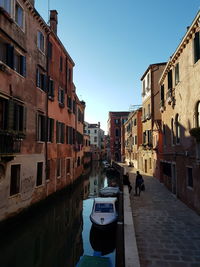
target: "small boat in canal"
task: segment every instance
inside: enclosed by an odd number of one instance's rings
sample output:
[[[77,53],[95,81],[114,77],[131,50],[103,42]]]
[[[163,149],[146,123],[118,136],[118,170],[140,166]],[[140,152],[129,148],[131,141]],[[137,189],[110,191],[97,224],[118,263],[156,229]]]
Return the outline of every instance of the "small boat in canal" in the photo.
[[[107,229],[108,227],[112,227],[117,221],[118,215],[116,205],[117,207],[117,198],[115,197],[108,197],[104,198],[100,197],[101,198],[95,198],[94,201],[92,211],[90,217],[90,219],[94,226],[101,229]]]
[[[120,192],[119,187],[115,186],[107,186],[109,187],[105,187],[99,190],[99,193],[101,197],[116,197],[118,196]]]

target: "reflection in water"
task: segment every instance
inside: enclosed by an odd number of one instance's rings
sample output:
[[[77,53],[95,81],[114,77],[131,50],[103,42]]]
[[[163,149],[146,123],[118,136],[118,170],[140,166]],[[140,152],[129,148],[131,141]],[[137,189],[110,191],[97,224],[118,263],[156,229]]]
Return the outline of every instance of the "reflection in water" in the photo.
[[[82,228],[83,225],[82,220],[82,190],[83,186],[80,182],[73,190],[69,190],[61,195],[56,196],[54,199],[45,204],[38,206],[37,211],[35,210],[18,219],[17,224],[12,223],[12,225],[4,227],[2,226],[0,230],[0,266],[5,267],[73,267],[83,253]]]
[[[93,164],[91,175],[81,179],[72,189],[68,188],[64,193],[51,197],[50,201],[46,201],[42,204],[39,204],[33,209],[22,216],[5,225],[0,225],[0,267],[74,267],[83,254],[93,255],[95,249],[101,250],[103,254],[108,253],[114,267],[115,263],[114,238],[105,239],[102,234],[101,237],[91,229],[91,223],[89,217],[92,207],[93,199],[87,199],[88,197],[93,197],[97,196],[100,188],[107,186],[107,179],[105,174],[100,167],[99,161],[95,164]],[[109,239],[111,241],[108,248]]]
[[[101,256],[106,255],[111,253],[115,250],[116,246],[116,225],[111,228],[108,230],[101,230],[97,228],[92,225],[91,227],[90,234],[90,243],[92,247],[95,252],[101,252]]]

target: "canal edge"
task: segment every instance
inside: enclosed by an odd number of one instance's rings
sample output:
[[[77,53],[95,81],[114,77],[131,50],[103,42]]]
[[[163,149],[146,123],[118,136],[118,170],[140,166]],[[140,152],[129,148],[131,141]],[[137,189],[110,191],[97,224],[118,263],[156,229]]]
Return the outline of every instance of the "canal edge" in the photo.
[[[134,223],[132,215],[132,211],[131,206],[129,193],[128,188],[128,186],[124,186],[123,188],[124,194],[124,249],[125,267],[132,267],[132,266],[136,267],[140,267],[140,263],[139,258],[137,245],[135,233]]]

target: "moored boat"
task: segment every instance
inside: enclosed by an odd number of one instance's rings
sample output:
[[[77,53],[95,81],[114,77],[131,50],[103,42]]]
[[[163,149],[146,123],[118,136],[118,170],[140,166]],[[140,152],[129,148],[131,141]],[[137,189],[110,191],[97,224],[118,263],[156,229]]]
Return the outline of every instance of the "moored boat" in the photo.
[[[105,229],[112,226],[116,223],[118,217],[117,208],[116,209],[117,203],[117,198],[115,197],[109,197],[103,198],[99,197],[101,198],[95,198],[94,201],[92,211],[90,217],[90,219],[94,226],[99,228],[101,229]]]
[[[110,186],[106,187],[105,187],[99,190],[99,192],[100,196],[105,197],[117,197],[120,192],[119,187],[115,186],[116,187]]]

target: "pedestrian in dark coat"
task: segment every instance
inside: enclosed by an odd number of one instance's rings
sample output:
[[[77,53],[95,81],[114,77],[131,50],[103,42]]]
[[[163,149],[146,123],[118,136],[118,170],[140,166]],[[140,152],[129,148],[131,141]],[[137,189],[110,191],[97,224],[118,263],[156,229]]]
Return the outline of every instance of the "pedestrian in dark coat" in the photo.
[[[124,185],[128,185],[129,193],[131,192],[132,188],[129,178],[129,176],[128,172],[124,175],[123,176],[123,183]]]
[[[140,193],[142,189],[142,188],[144,185],[144,181],[142,176],[139,172],[138,170],[136,173],[135,189],[135,196],[139,195],[140,197]],[[137,194],[138,192],[139,189],[139,194]]]

